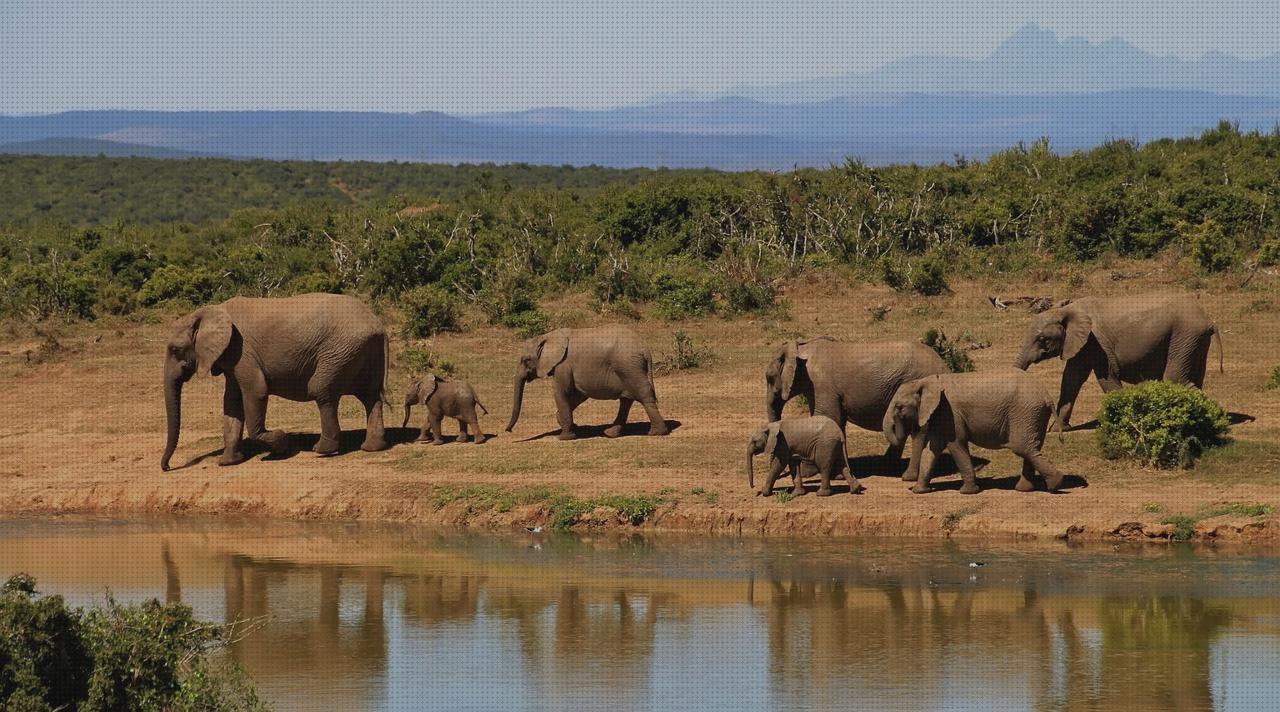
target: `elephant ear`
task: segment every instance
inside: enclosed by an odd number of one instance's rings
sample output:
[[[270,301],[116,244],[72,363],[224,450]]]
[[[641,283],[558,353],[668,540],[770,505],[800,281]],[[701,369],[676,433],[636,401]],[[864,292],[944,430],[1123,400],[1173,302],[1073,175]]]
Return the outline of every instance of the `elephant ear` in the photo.
[[[1064,331],[1061,359],[1065,361],[1075,357],[1085,345],[1093,331],[1093,323],[1089,314],[1079,309],[1066,309],[1062,323]]]
[[[413,382],[410,386],[405,396],[405,405],[414,405],[420,403],[420,392],[421,382]]]
[[[230,344],[233,328],[231,317],[222,306],[215,306],[203,308],[194,326],[195,332],[194,341],[198,370],[212,372],[214,364],[226,350]]]
[[[537,372],[539,377],[546,377],[552,374],[555,368],[566,358],[569,339],[568,329],[560,329],[547,334],[542,338],[538,351],[538,361]]]
[[[443,380],[434,375],[429,375],[421,381],[421,402],[425,403],[438,388],[439,382]]]
[[[929,379],[920,386],[920,402],[917,420],[919,427],[924,428],[945,399],[945,391],[941,383],[934,379]]]
[[[780,355],[782,366],[780,374],[779,392],[784,400],[788,400],[794,396],[793,391],[799,356],[799,346],[796,340],[790,340],[783,345]]]
[[[897,415],[897,407],[899,395],[907,392],[909,388],[909,384],[902,384],[895,392],[889,402],[889,404],[882,419],[882,431],[886,436],[892,433]]]
[[[787,444],[785,438],[780,428],[780,422],[776,422],[768,425],[768,437],[764,452],[774,455],[776,455],[779,447],[786,448]]]

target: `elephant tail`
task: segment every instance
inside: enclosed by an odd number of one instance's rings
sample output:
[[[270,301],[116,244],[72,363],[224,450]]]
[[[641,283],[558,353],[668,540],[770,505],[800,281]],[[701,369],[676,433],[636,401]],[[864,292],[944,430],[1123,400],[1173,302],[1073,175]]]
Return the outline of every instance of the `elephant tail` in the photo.
[[[474,400],[475,405],[480,408],[483,412],[483,414],[487,416],[489,412],[482,402],[481,402],[477,396]]]
[[[1219,360],[1219,373],[1225,373],[1223,363],[1223,342],[1221,330],[1215,323],[1212,327],[1212,335],[1216,337],[1217,349]]]
[[[382,336],[383,342],[383,363],[382,381],[379,394],[379,400],[385,405],[391,405],[387,398],[387,385],[391,363],[390,350],[390,339],[384,328]]]

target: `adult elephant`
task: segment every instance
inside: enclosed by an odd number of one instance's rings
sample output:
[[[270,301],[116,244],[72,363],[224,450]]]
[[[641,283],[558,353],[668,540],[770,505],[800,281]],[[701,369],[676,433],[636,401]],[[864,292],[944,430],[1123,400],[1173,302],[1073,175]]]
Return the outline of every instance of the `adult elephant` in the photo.
[[[223,303],[199,308],[177,321],[168,344],[163,371],[168,435],[160,466],[167,471],[179,437],[182,386],[198,371],[208,371],[212,376],[225,375],[223,449],[218,465],[231,465],[243,461],[242,438],[246,429],[249,438],[265,443],[274,453],[286,450],[286,433],[266,430],[265,419],[268,395],[317,403],[321,419],[321,436],[313,451],[328,455],[337,452],[339,436],[338,406],[341,396],[354,395],[362,401],[367,413],[367,433],[361,449],[371,451],[385,448],[382,397],[387,366],[387,337],[381,320],[362,301],[346,295],[307,294],[285,298],[233,298]]]
[[[511,432],[520,416],[525,385],[536,378],[551,377],[560,430],[558,439],[565,440],[576,438],[573,411],[587,399],[619,400],[618,416],[605,431],[606,437],[620,436],[632,404],[639,400],[651,422],[649,435],[667,435],[669,429],[659,411],[651,373],[652,360],[649,350],[633,330],[619,324],[583,329],[559,329],[528,340],[524,343],[513,380],[514,398],[512,414],[505,431]]]
[[[841,342],[830,337],[819,337],[802,341],[793,339],[781,345],[775,352],[766,369],[766,416],[771,423],[780,420],[785,402],[798,395],[805,395],[811,415],[825,415],[843,429],[846,421],[866,430],[881,431],[884,415],[897,389],[904,383],[926,376],[950,372],[945,363],[935,351],[917,341],[906,340],[854,343]],[[896,459],[902,452],[902,444],[889,443],[885,458]]]
[[[1182,293],[1151,293],[1142,295],[1105,298],[1084,298],[1038,315],[1015,362],[1016,367],[1025,370],[1032,364],[1057,356],[1065,361],[1056,412],[1059,433],[1067,429],[1074,404],[1081,388],[1092,372],[1103,390],[1109,394],[1125,384],[1150,380],[1166,380],[1199,388],[1203,386],[1212,336],[1218,335],[1219,366],[1222,371],[1222,346],[1220,332],[1193,295]]]

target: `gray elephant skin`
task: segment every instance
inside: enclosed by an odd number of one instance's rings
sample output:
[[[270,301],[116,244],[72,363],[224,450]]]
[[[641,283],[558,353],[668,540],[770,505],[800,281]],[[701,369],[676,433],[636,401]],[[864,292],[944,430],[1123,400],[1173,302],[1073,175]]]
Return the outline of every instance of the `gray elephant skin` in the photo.
[[[832,495],[831,480],[843,476],[849,485],[850,493],[859,493],[864,489],[848,468],[848,458],[843,430],[836,422],[825,416],[819,415],[780,420],[763,425],[753,433],[748,444],[746,465],[749,488],[755,489],[753,460],[754,456],[767,453],[770,458],[770,465],[763,484],[756,494],[769,497],[775,482],[784,470],[789,470],[793,485],[793,494],[804,494],[799,468],[803,464],[818,472],[822,478],[817,496]]]
[[[933,467],[944,449],[951,455],[963,477],[962,494],[976,494],[979,490],[969,450],[970,443],[989,449],[1008,449],[1023,459],[1023,469],[1015,489],[1026,492],[1035,489],[1031,477],[1040,473],[1050,491],[1057,491],[1066,475],[1043,456],[1042,450],[1052,411],[1047,395],[1029,374],[1016,368],[1003,368],[990,371],[936,375],[910,382],[900,387],[884,417],[883,428],[887,439],[901,445],[909,434],[916,433],[910,464],[902,479],[915,482],[912,492],[929,493]]]
[[[480,401],[472,386],[464,380],[447,379],[431,374],[411,384],[404,398],[404,420],[401,427],[406,427],[410,418],[412,405],[424,404],[427,409],[427,420],[418,437],[417,442],[431,441],[436,445],[445,444],[441,427],[444,416],[458,420],[460,432],[458,442],[468,442],[472,435],[476,444],[485,442],[486,436],[479,424],[476,408],[479,407],[487,416],[488,410]]]
[[[1037,315],[1014,366],[1024,370],[1033,364],[1058,356],[1065,362],[1056,412],[1059,431],[1068,430],[1074,403],[1084,383],[1092,373],[1105,393],[1109,393],[1129,384],[1150,380],[1163,380],[1203,388],[1211,338],[1217,334],[1219,367],[1222,371],[1222,342],[1220,332],[1193,295],[1182,293],[1153,293],[1133,296],[1081,299]]]
[[[339,449],[338,403],[342,396],[353,395],[361,401],[367,413],[366,437],[360,449],[371,451],[385,449],[382,399],[387,366],[387,337],[381,320],[360,300],[344,295],[308,294],[284,298],[234,298],[220,304],[201,307],[175,322],[164,361],[164,386],[167,420],[167,440],[160,467],[167,471],[179,438],[182,387],[197,371],[225,376],[223,450],[218,465],[230,465],[243,461],[242,436],[264,443],[275,453],[288,449],[285,432],[266,430],[265,421],[268,395],[317,403],[321,420],[321,436],[314,449],[319,454],[333,454]]]
[[[780,420],[784,404],[798,394],[806,397],[811,415],[823,415],[836,422],[842,430],[846,421],[870,431],[879,431],[886,410],[896,391],[903,383],[931,375],[950,372],[947,365],[932,349],[916,341],[902,340],[856,343],[842,342],[829,337],[787,341],[777,349],[766,368],[766,417],[771,422]],[[890,443],[884,457],[895,459],[902,453],[902,445]]]
[[[650,421],[649,435],[667,435],[669,429],[658,408],[652,377],[652,360],[649,350],[634,331],[624,326],[610,325],[583,329],[559,329],[525,341],[513,378],[514,398],[512,412],[506,431],[511,432],[520,416],[525,385],[536,378],[551,378],[560,432],[557,438],[567,440],[577,437],[573,416],[574,410],[588,399],[620,401],[616,419],[605,431],[605,436],[614,437],[621,435],[633,402],[640,401]]]

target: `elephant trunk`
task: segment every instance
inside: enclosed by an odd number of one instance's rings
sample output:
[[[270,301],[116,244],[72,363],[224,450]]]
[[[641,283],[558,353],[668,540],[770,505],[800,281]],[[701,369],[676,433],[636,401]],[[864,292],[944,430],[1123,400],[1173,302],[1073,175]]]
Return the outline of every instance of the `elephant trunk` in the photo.
[[[1016,359],[1014,365],[1018,369],[1026,371],[1034,361],[1034,356],[1030,353],[1032,348],[1028,347],[1029,348],[1024,348]]]
[[[767,422],[775,422],[781,419],[783,407],[785,403],[784,399],[775,391],[770,390],[766,396],[766,412]]]
[[[524,390],[526,382],[522,375],[518,374],[514,380],[513,384],[514,392],[511,418],[506,428],[506,432],[511,432],[516,424],[520,415]]]
[[[404,405],[404,418],[401,427],[403,429],[407,427],[410,418],[411,410],[411,406],[407,401]]]
[[[746,467],[749,487],[754,491],[754,479],[753,460],[754,452],[750,445],[747,450]]]
[[[167,421],[167,434],[166,445],[161,460],[162,471],[168,471],[170,467],[170,460],[177,446],[179,435],[181,416],[181,402],[182,380],[178,377],[166,375],[165,384],[165,401]]]

